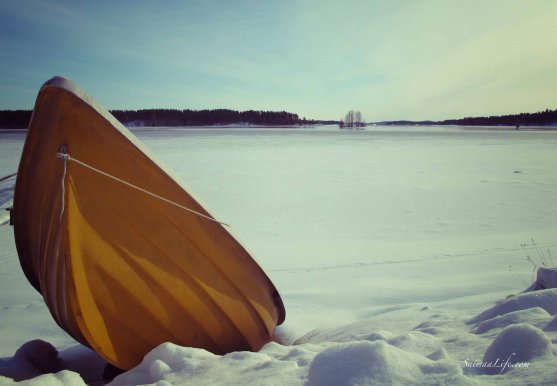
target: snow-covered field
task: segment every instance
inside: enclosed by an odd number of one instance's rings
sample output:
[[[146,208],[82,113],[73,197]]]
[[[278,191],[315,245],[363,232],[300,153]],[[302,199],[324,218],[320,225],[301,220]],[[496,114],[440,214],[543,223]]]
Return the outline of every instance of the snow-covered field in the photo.
[[[221,356],[168,343],[153,350],[138,367],[115,378],[109,385],[244,384],[307,385],[498,384],[549,384],[557,379],[557,289],[520,293],[532,284],[534,266],[557,264],[557,133],[553,131],[476,130],[435,127],[403,128],[369,128],[364,131],[343,131],[330,127],[307,129],[229,129],[139,130],[135,133],[171,168],[218,219],[230,224],[233,233],[253,254],[281,292],[287,310],[286,322],[276,330],[280,343],[269,343],[259,353],[239,352]],[[11,227],[6,224],[14,178],[0,182],[0,358],[0,374],[40,374],[30,366],[37,351],[48,351],[49,345],[30,341],[41,339],[57,348],[67,370],[29,380],[28,385],[76,385],[98,381],[104,364],[92,352],[76,343],[54,324],[41,298],[27,282],[19,266]],[[24,133],[0,133],[0,177],[16,171],[23,143]],[[0,385],[12,385],[11,379],[0,377]]]

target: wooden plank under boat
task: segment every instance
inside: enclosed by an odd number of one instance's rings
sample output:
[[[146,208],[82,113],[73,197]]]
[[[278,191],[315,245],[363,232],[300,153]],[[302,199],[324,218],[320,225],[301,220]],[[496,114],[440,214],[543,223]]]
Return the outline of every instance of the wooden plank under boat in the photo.
[[[122,369],[128,369],[138,364],[146,353],[161,343],[169,341],[182,345],[203,348],[218,354],[242,350],[257,350],[271,340],[276,325],[283,322],[285,315],[283,303],[274,285],[242,245],[191,196],[130,131],[67,78],[55,77],[43,85],[37,98],[18,170],[14,197],[13,218],[16,244],[22,268],[29,281],[42,295],[56,322],[75,339],[95,350],[109,362]],[[56,158],[59,152],[70,155],[62,159]]]

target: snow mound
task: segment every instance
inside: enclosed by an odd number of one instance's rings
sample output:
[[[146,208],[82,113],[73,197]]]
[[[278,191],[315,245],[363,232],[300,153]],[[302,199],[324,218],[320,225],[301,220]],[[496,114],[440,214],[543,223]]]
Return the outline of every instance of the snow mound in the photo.
[[[557,288],[557,268],[553,268],[539,267],[536,273],[536,280],[528,290],[540,290],[552,288]]]
[[[67,370],[63,370],[55,374],[46,374],[36,377],[31,380],[16,382],[10,379],[0,376],[0,386],[9,386],[13,385],[26,386],[86,386],[82,378],[76,373]]]
[[[263,379],[265,385],[304,385],[309,381],[309,385],[376,384],[400,384],[412,381],[427,384],[449,383],[454,384],[467,384],[466,379],[458,362],[451,360],[437,338],[417,331],[413,331],[396,336],[386,331],[366,335],[362,340],[338,343],[328,342],[319,344],[307,343],[301,345],[285,346],[273,342],[266,345],[258,352],[235,352],[221,356],[212,354],[202,349],[183,347],[168,342],[151,351],[137,367],[115,378],[109,385],[114,386],[128,386],[140,384],[172,385],[193,383],[203,385],[222,384],[225,378],[227,384],[260,385]]]
[[[394,338],[394,334],[390,331],[373,329],[373,324],[368,320],[360,321],[345,325],[329,328],[322,328],[310,331],[293,343],[297,345],[308,343],[337,342],[339,343],[344,342],[358,340],[368,340],[372,341],[377,340],[388,340]]]
[[[557,316],[554,316],[552,320],[544,327],[544,331],[550,332],[557,331]]]
[[[462,369],[458,363],[445,359],[434,361],[419,354],[406,351],[380,340],[374,342],[364,341],[345,343],[324,350],[315,357],[309,368],[308,379],[308,386],[377,385],[410,384],[469,384],[469,382],[463,375]]]
[[[525,323],[507,326],[495,339],[487,349],[483,358],[483,363],[492,365],[484,367],[484,371],[488,374],[500,374],[508,371],[516,367],[529,366],[529,362],[535,359],[553,355],[551,348],[551,340],[540,329]]]
[[[540,327],[545,326],[551,318],[551,316],[545,309],[538,307],[534,307],[524,310],[513,311],[481,322],[476,328],[474,332],[477,334],[481,334],[490,330],[497,328],[502,328],[511,325],[511,324],[526,323]]]
[[[521,310],[525,310],[536,307],[542,308],[551,315],[556,314],[557,312],[557,289],[548,289],[539,291],[523,293],[517,296],[510,298],[499,304],[486,310],[470,320],[468,323],[473,324],[479,323],[493,318],[502,315]]]
[[[131,370],[116,377],[109,385],[114,386],[133,386],[141,384],[155,384],[159,386],[188,384],[205,385],[223,384],[223,379],[228,384],[261,384],[261,380],[266,379],[265,384],[273,385],[292,384],[293,380],[298,384],[302,385],[306,375],[307,367],[316,353],[303,348],[282,346],[275,343],[270,343],[263,347],[260,352],[235,352],[221,356],[213,354],[201,349],[180,346],[170,343],[164,343],[147,354],[141,364]]]
[[[420,353],[437,351],[442,347],[442,341],[431,334],[421,331],[411,331],[398,335],[386,330],[376,330],[372,320],[365,320],[350,324],[328,329],[314,330],[297,340],[294,344],[335,342],[340,343],[354,341],[384,341],[389,344],[407,351]]]

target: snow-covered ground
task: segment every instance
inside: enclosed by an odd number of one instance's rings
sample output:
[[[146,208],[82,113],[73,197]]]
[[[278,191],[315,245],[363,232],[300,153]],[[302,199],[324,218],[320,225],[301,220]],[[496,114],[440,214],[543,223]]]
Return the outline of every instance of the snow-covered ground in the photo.
[[[556,344],[557,340],[557,288],[521,293],[532,283],[534,267],[557,263],[557,131],[471,130],[435,127],[403,128],[370,128],[364,131],[345,131],[324,127],[312,129],[229,129],[139,130],[135,132],[185,183],[218,219],[230,224],[233,233],[251,251],[278,288],[286,305],[286,322],[276,330],[280,343],[269,343],[258,353],[238,352],[219,357],[202,350],[165,344],[153,350],[138,367],[115,378],[110,385],[243,384],[309,385],[400,384],[540,384],[557,380]],[[41,298],[27,282],[19,266],[12,231],[3,208],[9,206],[14,178],[0,182],[0,353],[0,374],[39,374],[31,367],[37,352],[52,352],[49,343],[59,350],[62,361],[48,364],[71,369],[32,379],[27,385],[77,385],[98,380],[104,366],[94,353],[77,344],[55,325]],[[23,143],[24,133],[0,133],[0,177],[16,171]],[[0,377],[0,385],[13,384],[10,379]]]

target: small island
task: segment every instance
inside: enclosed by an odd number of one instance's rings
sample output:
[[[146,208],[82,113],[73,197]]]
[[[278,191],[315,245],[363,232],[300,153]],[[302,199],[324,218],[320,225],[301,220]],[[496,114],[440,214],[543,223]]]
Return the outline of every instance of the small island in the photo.
[[[346,114],[344,118],[340,120],[338,124],[340,129],[363,129],[366,125],[363,117],[360,111],[349,110]]]

